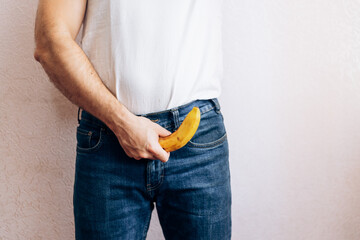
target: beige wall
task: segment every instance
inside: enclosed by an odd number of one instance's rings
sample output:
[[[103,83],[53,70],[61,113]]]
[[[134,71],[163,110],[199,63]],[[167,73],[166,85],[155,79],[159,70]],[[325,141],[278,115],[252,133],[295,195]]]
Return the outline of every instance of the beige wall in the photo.
[[[306,0],[300,1],[278,0],[268,1],[262,0],[252,1],[225,0],[224,37],[224,71],[223,94],[220,99],[229,136],[233,193],[233,239],[260,240],[295,240],[299,239],[330,240],[356,240],[360,238],[360,0]],[[78,110],[49,81],[40,66],[33,59],[33,26],[37,0],[19,1],[3,0],[0,7],[0,239],[73,239],[72,191],[74,175],[76,115]],[[161,229],[154,213],[147,239],[162,239]]]

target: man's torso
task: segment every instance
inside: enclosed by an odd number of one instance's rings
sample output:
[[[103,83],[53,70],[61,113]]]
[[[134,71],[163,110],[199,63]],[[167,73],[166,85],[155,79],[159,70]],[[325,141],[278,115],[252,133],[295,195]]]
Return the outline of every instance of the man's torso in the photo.
[[[82,40],[82,48],[89,58],[104,83],[117,98],[121,102],[134,114],[141,114],[165,110],[184,104],[196,99],[206,99],[219,97],[221,90],[221,83],[223,69],[221,28],[222,20],[222,0],[149,0],[88,0],[87,12],[85,16]]]

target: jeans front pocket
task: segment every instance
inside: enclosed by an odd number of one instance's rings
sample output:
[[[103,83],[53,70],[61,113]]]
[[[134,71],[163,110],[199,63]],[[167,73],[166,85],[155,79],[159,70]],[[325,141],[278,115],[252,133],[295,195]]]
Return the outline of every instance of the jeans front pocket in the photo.
[[[88,153],[93,152],[99,149],[101,146],[103,142],[104,133],[105,129],[103,127],[95,126],[85,123],[82,121],[77,128],[76,132],[77,146],[76,148],[78,152],[84,152]]]
[[[218,146],[223,143],[227,139],[227,135],[225,127],[222,113],[214,109],[212,110],[201,114],[201,118],[199,126],[197,130],[192,139],[188,142],[187,146],[193,148],[213,148]]]

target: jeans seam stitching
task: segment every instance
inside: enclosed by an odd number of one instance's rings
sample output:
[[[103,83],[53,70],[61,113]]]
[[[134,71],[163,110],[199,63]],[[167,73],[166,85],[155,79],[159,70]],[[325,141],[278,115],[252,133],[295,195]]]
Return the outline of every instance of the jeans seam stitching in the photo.
[[[147,187],[147,190],[150,191],[154,190],[159,187],[162,183],[163,181],[163,175],[161,175],[160,180],[156,185],[149,187]]]
[[[102,129],[104,128],[100,129],[100,134],[98,143],[94,146],[90,148],[84,148],[80,147],[77,145],[76,147],[78,151],[83,152],[92,152],[96,150],[101,147],[101,146],[103,142],[103,136],[104,132],[103,134],[104,129]]]
[[[147,224],[145,226],[143,233],[143,239],[145,240],[146,238],[147,233],[149,226],[151,217],[151,213],[149,214],[148,214],[146,222]]]
[[[90,135],[91,133],[90,132],[92,131],[89,131],[78,128],[77,130],[79,134],[86,135]]]
[[[212,142],[208,143],[196,143],[189,141],[189,147],[202,148],[208,148],[215,147],[219,145],[224,141],[225,141],[226,137],[227,137],[227,133],[226,132],[223,136],[216,140]]]
[[[147,184],[147,186],[149,185],[151,186],[146,188],[148,189],[146,190],[150,191],[154,190],[160,186],[163,182],[164,172],[164,167],[162,167],[162,174],[160,176],[160,180],[156,185],[152,186],[151,185],[152,184]]]
[[[215,107],[213,105],[213,107],[203,112],[200,113],[202,114],[206,113],[214,109]]]

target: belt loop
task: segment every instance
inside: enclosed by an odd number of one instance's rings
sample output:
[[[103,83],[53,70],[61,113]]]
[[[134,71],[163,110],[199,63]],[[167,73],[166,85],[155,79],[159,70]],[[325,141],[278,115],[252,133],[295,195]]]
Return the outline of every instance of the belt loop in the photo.
[[[174,126],[176,130],[180,125],[179,118],[179,112],[178,108],[174,108],[170,110],[173,116]]]
[[[215,104],[215,108],[216,112],[218,112],[219,114],[220,110],[220,106],[219,102],[217,98],[213,98],[211,99],[214,104]]]
[[[80,124],[80,109],[82,108],[78,107],[78,124]]]

